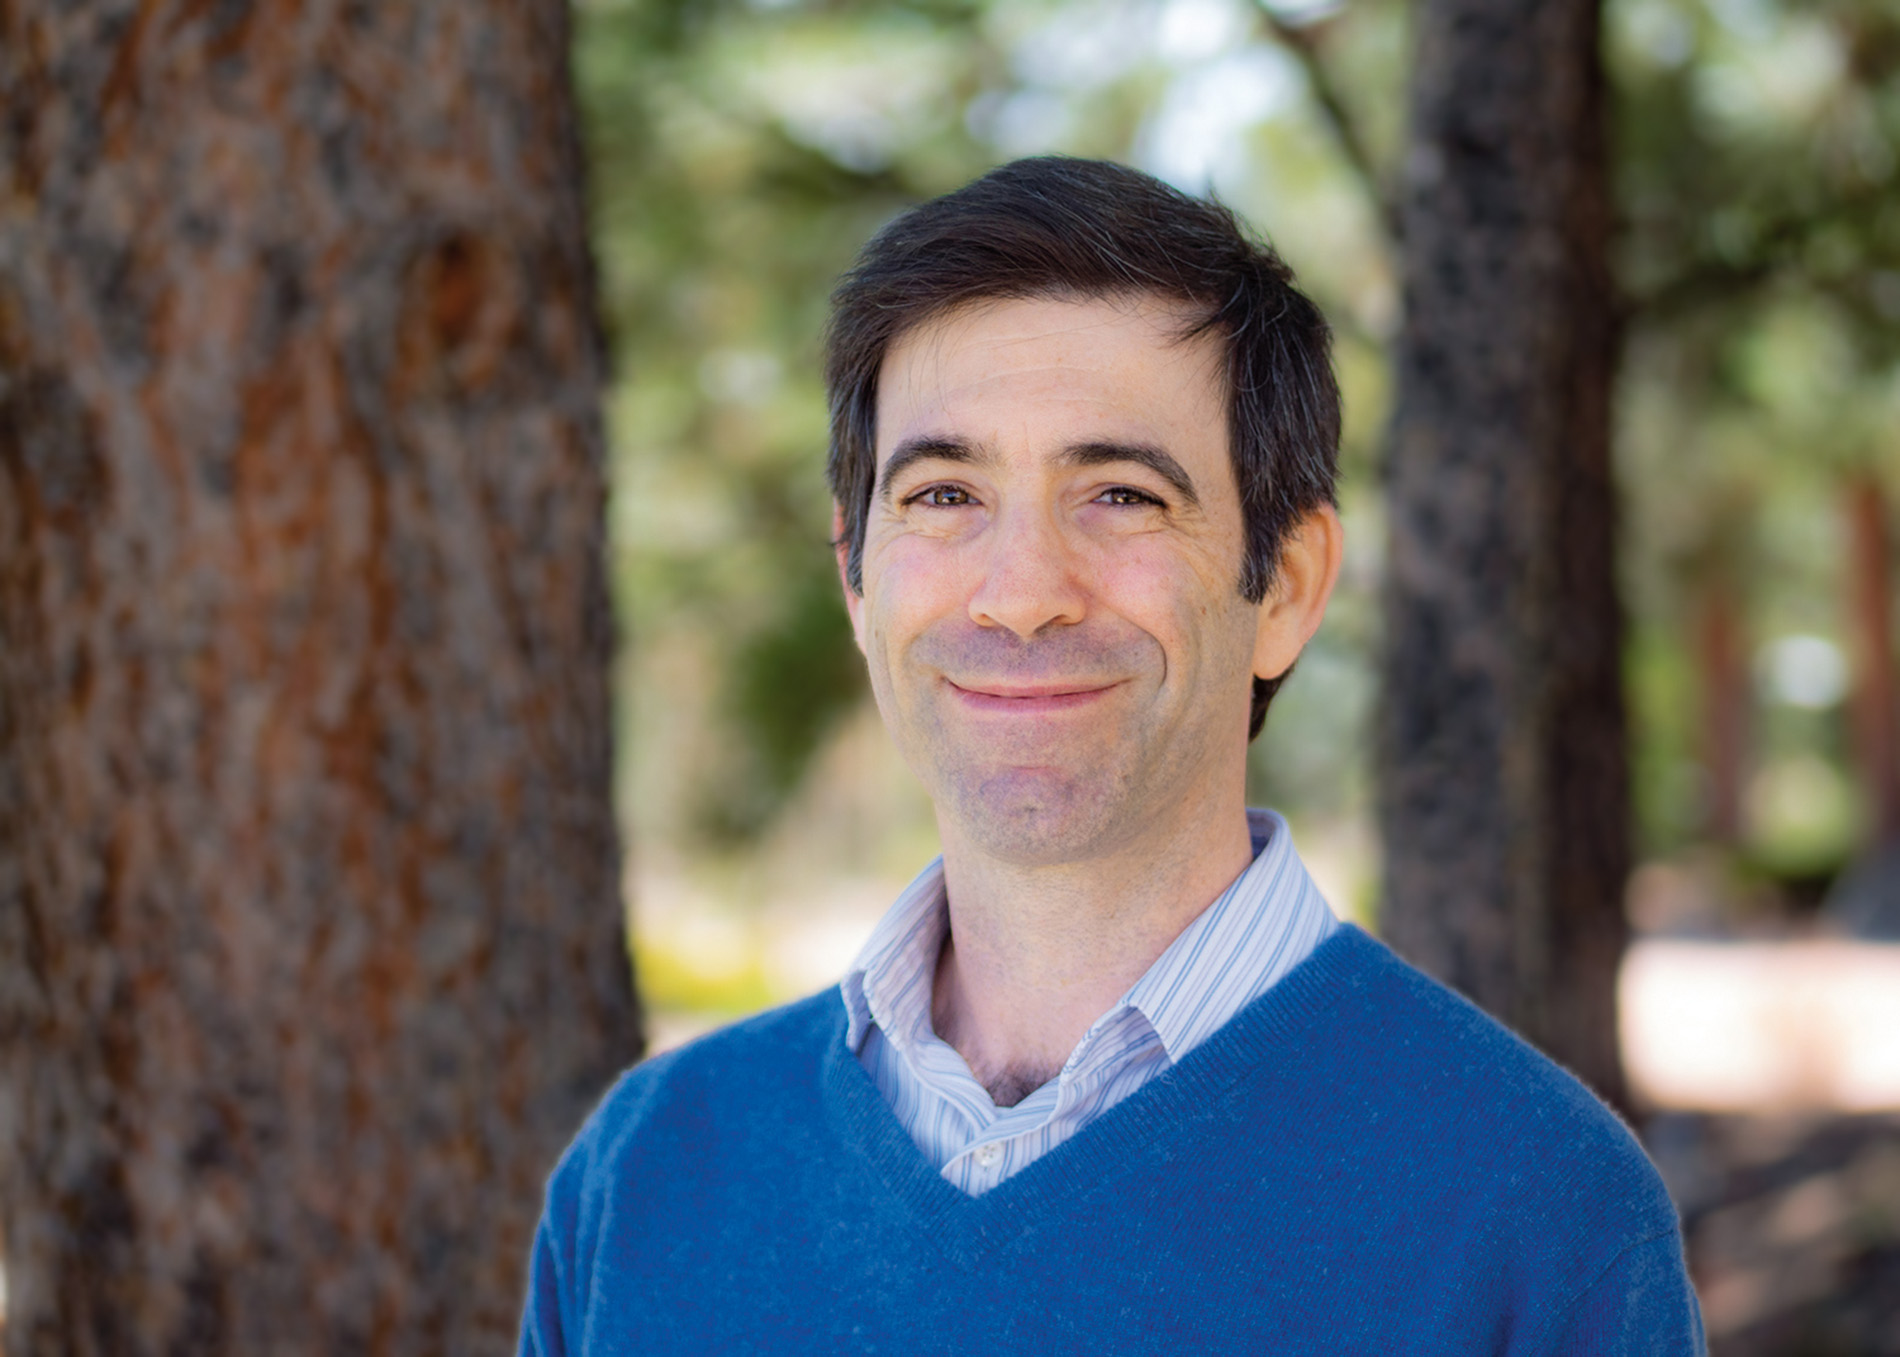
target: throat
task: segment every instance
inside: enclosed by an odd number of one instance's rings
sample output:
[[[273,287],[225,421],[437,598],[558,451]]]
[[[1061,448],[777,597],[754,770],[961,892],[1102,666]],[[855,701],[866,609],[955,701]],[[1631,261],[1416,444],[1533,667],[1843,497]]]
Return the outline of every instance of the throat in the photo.
[[[1059,1069],[1048,1069],[1038,1066],[1012,1066],[993,1073],[978,1072],[978,1078],[988,1093],[994,1105],[1000,1108],[1012,1107],[1057,1076]]]
[[[1016,1051],[986,1049],[967,1019],[967,1005],[959,1003],[960,991],[955,965],[953,940],[947,936],[942,944],[933,980],[932,1024],[935,1034],[962,1056],[973,1077],[986,1090],[996,1108],[1012,1107],[1057,1076],[1064,1062],[1043,1051],[1040,1055]]]

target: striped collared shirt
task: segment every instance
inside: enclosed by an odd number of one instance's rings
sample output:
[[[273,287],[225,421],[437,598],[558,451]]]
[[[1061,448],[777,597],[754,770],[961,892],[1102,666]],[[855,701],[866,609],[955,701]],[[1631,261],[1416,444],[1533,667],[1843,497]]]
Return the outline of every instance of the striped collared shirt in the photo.
[[[933,1033],[930,990],[948,922],[942,862],[935,859],[906,889],[879,923],[840,986],[848,1017],[847,1040],[913,1140],[950,1183],[972,1196],[980,1195],[1054,1148],[1178,1061],[1300,963],[1340,925],[1299,861],[1284,819],[1272,811],[1248,811],[1255,856],[1251,865],[1182,932],[1120,1000],[1090,1026],[1056,1077],[1010,1108],[997,1108],[957,1052]]]

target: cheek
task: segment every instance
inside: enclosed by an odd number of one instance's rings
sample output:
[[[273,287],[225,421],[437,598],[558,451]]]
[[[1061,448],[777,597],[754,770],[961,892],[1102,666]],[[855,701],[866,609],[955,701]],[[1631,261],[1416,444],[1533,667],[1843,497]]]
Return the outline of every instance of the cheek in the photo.
[[[1235,628],[1237,610],[1245,606],[1238,590],[1237,572],[1222,573],[1218,563],[1168,547],[1157,537],[1154,542],[1124,541],[1099,556],[1092,571],[1097,597],[1110,608],[1157,638],[1170,650],[1207,648],[1215,636]]]
[[[958,567],[956,551],[946,551],[943,544],[912,537],[901,537],[867,547],[864,566],[866,635],[867,652],[886,663],[931,622],[956,609],[968,592],[968,582]]]

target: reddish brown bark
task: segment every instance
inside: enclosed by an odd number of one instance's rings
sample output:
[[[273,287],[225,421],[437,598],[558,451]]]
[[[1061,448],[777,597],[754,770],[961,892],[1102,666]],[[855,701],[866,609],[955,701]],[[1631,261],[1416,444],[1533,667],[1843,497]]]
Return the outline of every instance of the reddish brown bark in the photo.
[[[609,786],[598,358],[565,64],[566,16],[558,0],[231,2],[99,0],[32,6],[0,0],[0,930],[0,1227],[7,1244],[9,1354],[506,1352],[541,1184],[555,1152],[639,1039],[621,933]]]
[[[1853,733],[1852,759],[1860,775],[1868,808],[1870,836],[1876,847],[1900,842],[1900,711],[1897,707],[1892,612],[1892,557],[1885,494],[1878,480],[1864,473],[1849,480],[1844,499],[1848,530],[1848,589],[1853,678],[1851,709]]]
[[[1417,45],[1402,204],[1405,305],[1388,467],[1390,539],[1378,767],[1385,864],[1380,926],[1403,954],[1471,996],[1617,1101],[1622,1089],[1613,985],[1626,933],[1621,901],[1629,863],[1627,775],[1609,452],[1609,397],[1615,350],[1614,303],[1607,265],[1608,211],[1596,0],[1426,0],[1414,10]]]

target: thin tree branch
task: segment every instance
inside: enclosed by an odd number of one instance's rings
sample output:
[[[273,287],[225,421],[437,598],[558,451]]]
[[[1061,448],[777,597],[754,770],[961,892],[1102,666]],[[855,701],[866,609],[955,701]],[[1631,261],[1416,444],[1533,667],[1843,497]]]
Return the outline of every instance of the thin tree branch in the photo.
[[[1828,280],[1811,276],[1807,263],[1809,243],[1827,233],[1846,230],[1862,243],[1860,273],[1897,266],[1891,247],[1883,248],[1882,217],[1887,201],[1879,190],[1859,190],[1843,194],[1818,209],[1782,214],[1757,227],[1744,258],[1727,258],[1700,253],[1675,272],[1626,297],[1626,314],[1648,320],[1670,317],[1762,287],[1778,277],[1806,277],[1811,286],[1827,288]],[[1627,234],[1633,230],[1626,222],[1622,230]]]
[[[1758,258],[1742,263],[1713,259],[1705,260],[1659,284],[1623,298],[1622,309],[1626,318],[1653,321],[1672,318],[1733,296],[1758,289],[1779,271],[1783,261]]]
[[[1402,237],[1400,218],[1351,111],[1319,53],[1321,24],[1296,26],[1283,19],[1263,0],[1257,7],[1269,34],[1299,62],[1319,111],[1335,139],[1346,162],[1360,182],[1389,242],[1395,246]]]

